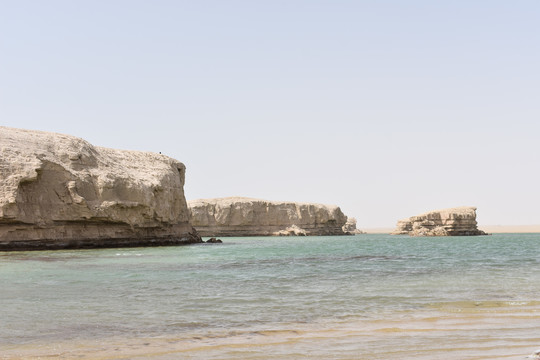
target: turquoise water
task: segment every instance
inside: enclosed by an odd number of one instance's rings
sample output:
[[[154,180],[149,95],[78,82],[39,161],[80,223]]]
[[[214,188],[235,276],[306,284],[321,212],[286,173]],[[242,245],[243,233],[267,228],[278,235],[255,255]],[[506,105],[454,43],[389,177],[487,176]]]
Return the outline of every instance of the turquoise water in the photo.
[[[223,344],[241,341],[251,342],[246,334],[260,334],[266,331],[293,331],[300,329],[311,334],[323,331],[348,331],[347,336],[360,336],[354,332],[387,321],[385,328],[405,328],[418,319],[436,318],[440,323],[464,312],[474,317],[482,316],[483,323],[505,315],[519,327],[519,333],[497,329],[499,338],[515,337],[530,340],[521,351],[536,343],[540,348],[540,324],[535,328],[533,324],[540,319],[540,234],[501,234],[477,237],[425,238],[368,234],[342,237],[280,237],[224,238],[225,243],[177,247],[0,253],[0,349],[15,358],[19,351],[35,344],[33,351],[39,352],[39,345],[60,342],[71,344],[107,343],[110,339],[122,339],[125,344],[142,339],[187,338],[196,334],[204,348],[206,339],[219,335]],[[377,345],[334,345],[346,335],[336,333],[323,338],[332,340],[333,345],[317,346],[321,358],[330,358],[323,348],[332,346],[333,358],[353,358],[362,351],[370,358],[377,358]],[[281,358],[294,358],[314,349],[313,343],[301,345],[281,345]],[[213,349],[204,356],[219,358],[250,357]],[[411,344],[410,339],[399,346],[410,351],[428,348],[428,343]],[[203,358],[198,349],[180,358]],[[185,344],[175,350],[186,350]]]

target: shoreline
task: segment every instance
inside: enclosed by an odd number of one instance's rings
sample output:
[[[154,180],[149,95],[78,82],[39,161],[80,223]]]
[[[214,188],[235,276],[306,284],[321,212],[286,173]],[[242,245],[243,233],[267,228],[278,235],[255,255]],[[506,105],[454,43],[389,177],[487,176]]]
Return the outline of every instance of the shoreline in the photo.
[[[83,357],[90,359],[121,359],[137,357],[167,359],[179,358],[202,359],[208,358],[229,360],[236,359],[257,360],[263,356],[270,359],[298,359],[298,354],[311,354],[318,358],[334,357],[345,360],[363,358],[382,360],[391,357],[424,360],[434,359],[444,351],[445,358],[455,360],[467,358],[488,359],[524,359],[538,347],[538,340],[533,330],[539,318],[539,303],[535,301],[524,302],[502,301],[468,301],[435,303],[413,311],[407,310],[388,313],[383,317],[355,317],[338,321],[306,323],[284,323],[252,328],[214,329],[164,334],[160,336],[122,337],[46,341],[0,345],[1,359],[15,360],[48,357],[63,359]],[[519,341],[505,343],[505,336],[521,337]],[[411,336],[419,339],[421,344],[409,344]],[[358,345],[368,340],[371,344],[368,349]],[[467,336],[452,337],[456,330]]]
[[[540,233],[540,224],[538,225],[479,225],[478,229],[482,230],[490,234],[495,233]],[[389,234],[396,229],[394,227],[376,227],[372,228],[359,228],[367,234]]]

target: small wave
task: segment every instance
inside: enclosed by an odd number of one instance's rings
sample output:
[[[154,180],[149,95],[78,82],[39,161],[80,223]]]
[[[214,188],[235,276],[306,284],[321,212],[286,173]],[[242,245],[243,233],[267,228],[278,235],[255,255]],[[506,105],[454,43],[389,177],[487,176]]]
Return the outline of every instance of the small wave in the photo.
[[[536,307],[540,306],[540,301],[517,301],[513,300],[509,301],[503,301],[488,300],[484,301],[464,301],[442,302],[429,304],[428,307],[441,310],[460,312],[493,311],[504,311],[504,308],[513,307]]]

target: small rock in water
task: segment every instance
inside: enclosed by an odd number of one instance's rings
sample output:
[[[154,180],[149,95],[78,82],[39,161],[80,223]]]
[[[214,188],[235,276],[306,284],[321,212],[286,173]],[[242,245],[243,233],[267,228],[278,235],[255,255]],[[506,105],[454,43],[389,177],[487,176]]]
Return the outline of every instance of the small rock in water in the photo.
[[[222,240],[221,239],[217,239],[214,237],[210,238],[210,239],[205,242],[207,243],[222,243]]]

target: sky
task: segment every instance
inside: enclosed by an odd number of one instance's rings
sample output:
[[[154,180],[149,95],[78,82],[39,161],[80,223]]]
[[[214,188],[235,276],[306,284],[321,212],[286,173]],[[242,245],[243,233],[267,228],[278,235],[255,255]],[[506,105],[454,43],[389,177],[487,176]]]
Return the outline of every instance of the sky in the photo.
[[[357,218],[358,228],[393,227],[397,220],[431,210],[464,205],[477,207],[479,225],[540,224],[540,2],[536,0],[398,1],[296,0],[222,1],[113,0],[71,1],[0,0],[0,125],[72,134],[99,146],[164,153],[183,162],[187,167],[185,191],[187,199],[241,196],[272,200],[308,202],[339,205],[346,215]]]

